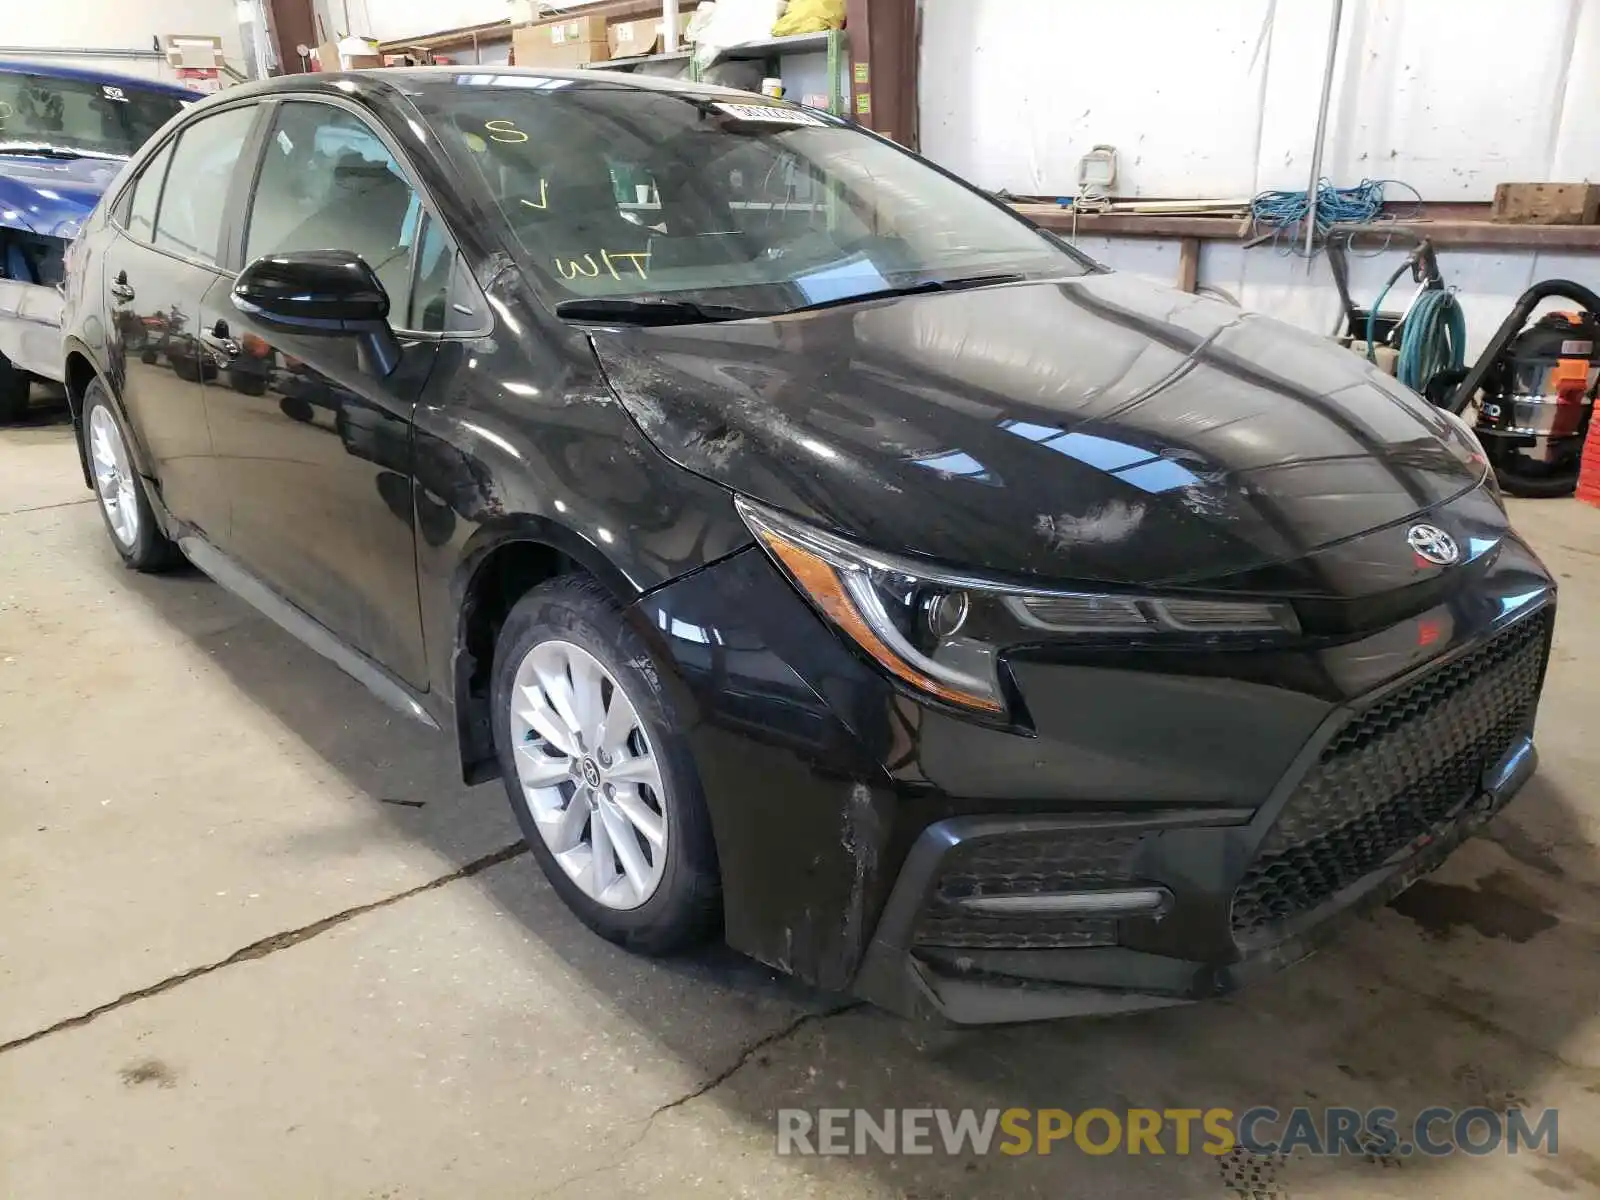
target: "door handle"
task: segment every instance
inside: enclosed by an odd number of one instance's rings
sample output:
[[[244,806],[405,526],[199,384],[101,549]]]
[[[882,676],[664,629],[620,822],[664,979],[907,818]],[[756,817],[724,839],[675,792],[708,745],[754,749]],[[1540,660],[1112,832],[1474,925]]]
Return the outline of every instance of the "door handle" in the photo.
[[[230,329],[226,321],[219,319],[208,333],[201,335],[206,345],[221,355],[229,359],[237,358],[241,352],[242,348],[239,342],[231,337]]]
[[[135,290],[128,284],[126,272],[121,271],[109,288],[111,295],[119,301],[127,302],[133,300],[135,296]]]

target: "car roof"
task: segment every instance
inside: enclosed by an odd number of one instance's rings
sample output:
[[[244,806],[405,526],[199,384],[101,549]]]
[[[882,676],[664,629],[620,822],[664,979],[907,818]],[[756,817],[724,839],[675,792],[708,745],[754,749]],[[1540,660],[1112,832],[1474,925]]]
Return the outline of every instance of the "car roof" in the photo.
[[[462,86],[491,86],[495,80],[505,79],[510,86],[519,86],[512,81],[527,79],[562,80],[628,90],[664,92],[689,96],[711,95],[748,97],[752,94],[710,83],[589,69],[566,70],[486,64],[464,65],[381,68],[344,72],[314,72],[282,75],[224,90],[219,96],[236,99],[251,95],[268,96],[284,92],[346,94],[377,85],[405,94],[435,94]],[[537,93],[540,89],[522,85],[526,91]]]
[[[126,75],[116,70],[100,70],[96,67],[63,67],[53,62],[31,62],[24,59],[0,59],[0,75],[42,75],[46,78],[68,78],[86,83],[108,83],[119,88],[138,88],[142,91],[157,91],[177,99],[200,99],[200,93],[192,88],[141,75]]]
[[[0,59],[0,74],[27,74],[39,76],[133,88],[161,93],[182,99],[199,99],[201,94],[182,86],[151,78],[91,68],[23,60]]]

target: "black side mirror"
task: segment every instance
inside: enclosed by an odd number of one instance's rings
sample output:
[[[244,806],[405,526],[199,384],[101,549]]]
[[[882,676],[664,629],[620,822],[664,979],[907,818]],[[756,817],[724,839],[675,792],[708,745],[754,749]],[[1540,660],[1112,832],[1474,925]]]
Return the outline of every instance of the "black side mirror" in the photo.
[[[238,276],[231,295],[235,307],[268,329],[305,336],[358,336],[369,370],[387,377],[398,365],[401,349],[388,323],[390,300],[374,272],[360,256],[342,251],[318,250],[269,255],[256,259]]]

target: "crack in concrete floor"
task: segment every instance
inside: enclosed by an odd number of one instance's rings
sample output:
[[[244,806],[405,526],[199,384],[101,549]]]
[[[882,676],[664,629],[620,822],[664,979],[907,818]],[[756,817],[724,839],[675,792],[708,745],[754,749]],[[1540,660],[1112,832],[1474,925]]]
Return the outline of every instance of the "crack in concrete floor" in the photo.
[[[0,511],[0,517],[16,515],[21,515],[67,507],[94,503],[97,497],[91,496],[86,498]]]
[[[354,906],[301,927],[268,935],[218,960],[183,971],[0,1045],[0,1054],[32,1044],[50,1036],[87,1025],[102,1016],[142,1000],[148,999],[230,966],[259,959],[300,944],[356,918],[479,873],[517,857],[527,850],[526,841],[517,841],[470,862],[442,876],[378,900]],[[632,1153],[648,1138],[658,1117],[708,1095],[745,1068],[764,1050],[787,1040],[809,1026],[867,1006],[864,1000],[850,1000],[828,1008],[804,1012],[740,1049],[729,1064],[682,1094],[664,1102],[635,1122],[639,1129],[607,1161],[569,1175],[535,1194],[533,1200],[553,1195],[576,1183],[622,1168]]]
[[[620,1149],[608,1156],[608,1161],[572,1174],[533,1194],[530,1200],[543,1200],[577,1183],[594,1179],[624,1166],[632,1154],[648,1137],[656,1121],[662,1114],[690,1103],[717,1089],[753,1061],[758,1053],[788,1039],[808,1026],[867,1006],[864,1000],[852,1000],[830,1008],[802,1013],[779,1028],[757,1039],[741,1050],[729,1065],[683,1094],[659,1105],[637,1123],[640,1129]]]
[[[222,959],[195,967],[126,993],[112,1000],[33,1032],[0,1044],[0,1054],[23,1047],[55,1034],[86,1025],[104,1015],[132,1004],[164,993],[183,984],[239,963],[256,960],[314,938],[355,918],[482,872],[518,856],[527,850],[526,842],[520,840],[465,864],[452,872],[386,897],[349,908],[298,928],[269,935],[235,951]]]

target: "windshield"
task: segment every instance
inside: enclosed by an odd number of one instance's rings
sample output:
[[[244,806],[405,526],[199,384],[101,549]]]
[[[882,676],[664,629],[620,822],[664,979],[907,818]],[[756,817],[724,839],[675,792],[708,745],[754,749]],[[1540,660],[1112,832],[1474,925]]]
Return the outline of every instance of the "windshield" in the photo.
[[[738,95],[704,92],[687,95],[597,81],[569,81],[517,75],[463,75],[449,89],[429,89],[419,100],[456,160],[467,166],[499,208],[534,269],[561,300],[607,298],[706,301],[767,314],[905,288],[1007,278],[1056,278],[1083,274],[1094,266],[972,191],[883,141],[808,110]]]
[[[111,84],[0,70],[0,152],[8,149],[110,156],[129,158],[187,102],[168,94],[123,83]]]

